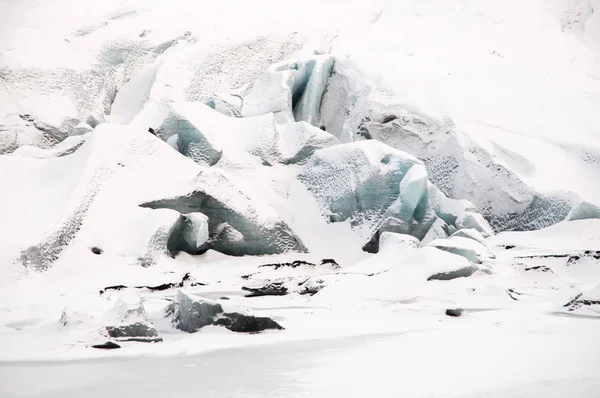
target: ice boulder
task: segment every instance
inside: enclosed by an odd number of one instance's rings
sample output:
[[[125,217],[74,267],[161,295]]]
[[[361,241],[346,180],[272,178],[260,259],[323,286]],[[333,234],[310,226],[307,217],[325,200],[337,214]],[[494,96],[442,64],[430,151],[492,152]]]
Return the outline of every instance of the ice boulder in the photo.
[[[208,217],[199,212],[185,214],[181,214],[179,218],[171,230],[167,243],[167,250],[171,253],[175,253],[181,251],[191,254],[200,254],[206,250],[205,245],[209,237],[208,226]]]
[[[460,236],[454,236],[448,239],[437,239],[431,242],[428,246],[434,247],[440,250],[446,251],[463,257],[475,264],[480,264],[484,261],[482,260],[495,258],[495,255],[484,245],[473,239]]]
[[[415,251],[404,263],[402,267],[422,267],[425,273],[427,281],[440,280],[445,281],[463,277],[468,277],[479,270],[479,267],[473,264],[463,257],[455,254],[432,247],[425,247]]]
[[[319,150],[310,159],[297,177],[314,196],[326,217],[332,222],[348,221],[367,243],[365,250],[377,252],[380,233],[387,231],[412,235],[422,240],[439,218],[442,225],[447,225],[449,234],[461,227],[459,221],[477,210],[467,201],[455,201],[447,198],[427,181],[427,172],[422,162],[407,153],[397,150],[375,140],[343,144]],[[479,227],[484,231],[489,228],[484,219]]]
[[[106,323],[109,325],[105,327],[108,336],[118,341],[158,342],[164,340],[159,335],[157,331],[152,324],[148,321],[143,304],[138,298],[129,298],[127,299],[119,299],[113,308],[107,315]]]
[[[237,332],[254,333],[269,329],[275,329],[280,330],[284,328],[272,319],[267,317],[257,317],[251,314],[250,310],[243,306],[238,306],[226,300],[211,300],[188,294],[179,289],[174,301],[166,308],[166,315],[171,317],[173,325],[178,329],[189,333],[193,333],[208,325],[212,325],[223,326],[232,331]]]
[[[201,213],[208,217],[208,239],[205,247],[227,254],[236,256],[249,255],[276,254],[291,251],[304,252],[306,249],[300,240],[259,193],[250,189],[244,189],[233,181],[228,175],[221,171],[213,169],[207,169],[199,174],[191,184],[190,190],[176,196],[144,203],[140,206],[155,209],[172,209],[182,214]],[[183,244],[184,240],[178,240]]]

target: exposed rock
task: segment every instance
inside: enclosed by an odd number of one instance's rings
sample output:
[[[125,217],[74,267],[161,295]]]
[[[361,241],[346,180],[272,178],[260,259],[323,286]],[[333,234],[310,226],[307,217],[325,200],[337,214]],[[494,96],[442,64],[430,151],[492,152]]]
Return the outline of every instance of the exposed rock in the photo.
[[[193,333],[205,326],[212,325],[223,326],[232,331],[239,332],[254,333],[269,329],[284,329],[279,324],[270,318],[264,317],[256,317],[250,314],[248,309],[244,307],[236,307],[227,302],[221,302],[190,295],[179,290],[173,302],[167,307],[166,311],[167,315],[172,317],[173,325],[178,329],[191,333]]]
[[[466,266],[462,268],[451,271],[436,273],[428,277],[427,280],[430,281],[435,280],[446,281],[463,277],[468,277],[477,271],[478,271],[478,267],[473,265],[469,265],[471,266]]]
[[[259,268],[264,267],[270,267],[276,270],[283,267],[296,268],[301,266],[305,266],[313,268],[316,267],[316,264],[301,260],[296,260],[292,262],[276,263],[264,264],[259,266]],[[340,268],[336,261],[332,259],[323,259],[320,265],[323,266],[329,266],[335,269]]]
[[[109,341],[107,342],[102,344],[92,345],[92,348],[101,349],[116,349],[121,348],[121,346],[113,342]]]
[[[225,313],[213,323],[214,325],[223,326],[234,332],[247,333],[256,333],[270,329],[282,330],[284,328],[272,319],[267,317],[258,317],[237,313]]]
[[[315,276],[310,278],[303,282],[299,284],[299,292],[301,295],[308,294],[312,296],[317,293],[321,290],[326,286],[326,282],[323,278],[319,276]]]
[[[447,316],[454,317],[459,317],[464,315],[465,314],[465,310],[461,308],[456,308],[452,309],[446,309],[445,313]]]
[[[129,325],[115,326],[107,326],[106,329],[110,337],[114,338],[118,341],[154,342],[161,342],[163,339],[158,334],[157,330],[150,324],[142,322],[137,322]]]
[[[119,290],[132,288],[137,289],[144,289],[150,291],[162,291],[167,290],[173,288],[182,288],[185,284],[189,284],[190,287],[197,286],[205,286],[206,284],[199,282],[192,282],[192,279],[190,273],[186,273],[182,278],[181,282],[175,283],[167,283],[155,286],[130,286],[120,285],[110,286],[106,287],[99,292],[101,295],[107,291],[112,290],[119,291]]]
[[[261,286],[255,287],[242,287],[242,290],[250,292],[250,294],[247,294],[246,297],[273,296],[279,296],[288,294],[288,289],[285,287],[283,282],[270,282]]]

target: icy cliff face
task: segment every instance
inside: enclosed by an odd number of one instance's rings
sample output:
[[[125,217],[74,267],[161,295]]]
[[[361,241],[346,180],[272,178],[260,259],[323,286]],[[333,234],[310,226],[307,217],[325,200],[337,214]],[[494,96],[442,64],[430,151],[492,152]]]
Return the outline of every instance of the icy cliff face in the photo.
[[[469,3],[458,12],[449,3],[393,4],[360,14],[340,19],[337,4],[323,5],[323,14],[275,28],[266,14],[236,22],[191,14],[175,27],[155,23],[166,15],[182,15],[163,5],[143,9],[108,3],[93,6],[85,17],[66,16],[62,24],[45,17],[55,11],[37,7],[26,20],[57,33],[49,39],[30,31],[42,44],[37,53],[6,45],[0,63],[0,168],[15,172],[0,174],[2,186],[20,184],[24,189],[2,199],[1,209],[18,209],[20,204],[40,220],[37,226],[5,211],[10,249],[0,254],[34,269],[46,269],[67,253],[111,246],[100,255],[127,255],[146,267],[180,251],[196,255],[211,249],[234,255],[311,251],[297,232],[303,214],[321,230],[324,224],[349,225],[366,251],[378,251],[380,237],[386,232],[409,234],[428,244],[469,228],[486,237],[498,231],[539,229],[561,221],[600,217],[600,192],[588,183],[600,177],[600,146],[594,134],[598,32],[594,27],[596,1],[575,7],[535,2],[523,6],[525,11],[539,13],[544,35],[525,35],[529,23],[490,4]],[[532,40],[524,41],[500,35],[488,23],[475,29],[470,18],[496,14],[495,23]],[[120,243],[106,231],[122,224],[130,243]],[[19,43],[22,28],[7,22],[6,39]],[[36,196],[48,198],[44,213],[32,207]],[[228,26],[221,38],[205,26]],[[310,193],[300,197],[293,185],[299,181]],[[421,33],[414,42],[405,40],[412,31]],[[414,14],[430,23],[414,25]],[[256,28],[249,37],[244,26]],[[183,1],[185,11],[195,9]]]

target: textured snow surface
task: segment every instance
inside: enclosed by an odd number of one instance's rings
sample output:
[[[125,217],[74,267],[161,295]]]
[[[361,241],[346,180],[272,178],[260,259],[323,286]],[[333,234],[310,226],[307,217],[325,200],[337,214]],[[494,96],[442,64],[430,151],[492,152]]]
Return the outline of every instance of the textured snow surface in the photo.
[[[8,0],[0,3],[0,396],[230,396],[585,397],[596,398],[600,389],[600,188],[600,0],[406,0],[245,1],[143,0],[68,1]],[[180,295],[222,309],[201,327],[178,328],[169,312]],[[105,351],[91,347],[111,340],[120,348]]]

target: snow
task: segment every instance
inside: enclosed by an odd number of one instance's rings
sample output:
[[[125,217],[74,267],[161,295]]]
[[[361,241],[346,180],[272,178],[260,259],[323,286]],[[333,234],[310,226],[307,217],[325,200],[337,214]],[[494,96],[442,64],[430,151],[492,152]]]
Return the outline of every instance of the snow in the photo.
[[[209,5],[190,0],[53,1],[11,0],[0,3],[0,358],[0,396],[165,396],[258,396],[597,397],[599,385],[600,213],[600,136],[600,1],[592,0],[339,1],[299,2],[226,0]],[[285,328],[256,334],[234,333],[217,322],[191,334],[178,330],[164,311],[181,291],[244,314],[272,319]],[[110,337],[109,327],[127,328],[140,324],[157,342],[123,341],[133,336]],[[272,284],[286,288],[287,295],[248,297],[248,289]],[[110,339],[118,341],[120,350],[98,350],[90,347]],[[455,318],[444,315],[451,308],[463,309],[466,315]]]

